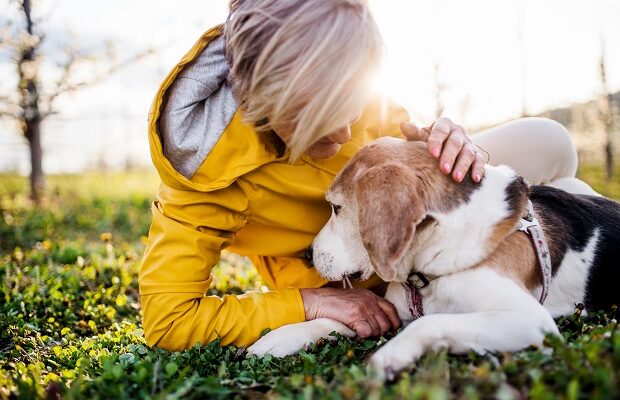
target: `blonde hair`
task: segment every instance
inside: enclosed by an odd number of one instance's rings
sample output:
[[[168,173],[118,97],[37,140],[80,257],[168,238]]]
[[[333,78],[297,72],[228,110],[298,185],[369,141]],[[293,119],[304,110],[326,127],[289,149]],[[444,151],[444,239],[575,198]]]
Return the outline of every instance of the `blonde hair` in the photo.
[[[378,29],[365,0],[233,0],[231,4],[231,13],[224,29],[226,52],[230,66],[229,79],[235,94],[242,103],[245,119],[263,133],[279,126],[290,127],[293,131],[287,141],[291,159],[295,160],[317,140],[345,126],[361,112],[368,99],[371,81],[381,61],[383,45]]]

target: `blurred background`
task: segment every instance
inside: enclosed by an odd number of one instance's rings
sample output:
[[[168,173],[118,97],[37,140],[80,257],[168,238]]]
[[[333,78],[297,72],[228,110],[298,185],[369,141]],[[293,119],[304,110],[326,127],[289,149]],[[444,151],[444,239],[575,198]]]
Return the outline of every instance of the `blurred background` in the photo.
[[[613,180],[614,156],[618,157],[618,108],[620,101],[620,2],[616,0],[474,0],[464,1],[370,0],[371,6],[384,36],[387,53],[379,83],[380,89],[408,108],[414,122],[429,124],[439,115],[447,116],[473,132],[521,116],[548,116],[566,125],[575,137],[583,167],[591,167]],[[150,103],[162,79],[205,30],[226,20],[228,0],[170,2],[146,0],[92,2],[80,0],[0,0],[0,173],[27,176],[31,171],[30,144],[41,143],[42,155],[34,148],[35,158],[41,158],[40,171],[46,174],[77,173],[92,171],[151,169],[146,124]]]

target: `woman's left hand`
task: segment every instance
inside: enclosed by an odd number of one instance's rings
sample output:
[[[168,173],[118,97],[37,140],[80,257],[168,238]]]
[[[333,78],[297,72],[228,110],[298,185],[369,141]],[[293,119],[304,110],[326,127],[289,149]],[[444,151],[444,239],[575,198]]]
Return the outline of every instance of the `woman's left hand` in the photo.
[[[436,120],[431,126],[423,128],[419,128],[414,124],[410,122],[403,122],[400,126],[402,132],[408,140],[428,142],[428,148],[430,153],[434,158],[439,159],[440,170],[446,174],[451,173],[452,178],[460,183],[471,166],[471,177],[474,182],[480,182],[484,173],[484,158],[477,149],[462,127],[454,123],[448,118],[443,117]]]

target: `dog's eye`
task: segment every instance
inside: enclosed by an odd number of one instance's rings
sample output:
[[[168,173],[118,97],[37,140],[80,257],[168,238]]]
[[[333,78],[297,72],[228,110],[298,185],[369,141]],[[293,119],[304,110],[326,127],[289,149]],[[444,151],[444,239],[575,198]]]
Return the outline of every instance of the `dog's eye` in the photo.
[[[343,207],[339,205],[331,204],[332,209],[335,215],[339,215],[338,214],[342,208]]]

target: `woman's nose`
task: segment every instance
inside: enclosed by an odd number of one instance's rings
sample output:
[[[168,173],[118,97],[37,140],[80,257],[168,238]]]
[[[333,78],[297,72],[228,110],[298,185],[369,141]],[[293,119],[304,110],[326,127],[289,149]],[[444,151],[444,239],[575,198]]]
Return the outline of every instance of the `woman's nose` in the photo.
[[[329,139],[339,144],[344,144],[348,142],[350,140],[351,136],[351,131],[349,126],[347,124],[347,126],[340,129],[329,135]]]

